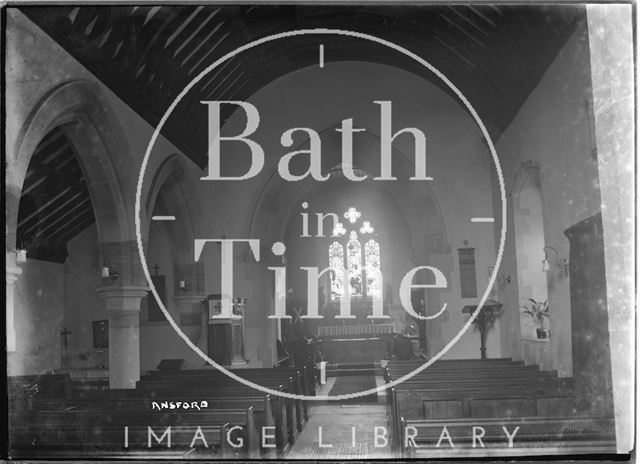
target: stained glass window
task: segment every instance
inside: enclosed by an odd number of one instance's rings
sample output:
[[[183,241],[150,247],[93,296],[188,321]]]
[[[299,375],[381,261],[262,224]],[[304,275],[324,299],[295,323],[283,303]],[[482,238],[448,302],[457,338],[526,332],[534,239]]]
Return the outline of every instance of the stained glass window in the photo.
[[[347,244],[347,265],[350,287],[350,296],[355,297],[363,295],[361,245],[357,238],[357,233],[353,230],[350,234],[349,240]]]
[[[366,288],[367,295],[373,297],[382,297],[382,277],[380,267],[380,248],[378,242],[372,239],[365,243],[365,256]]]
[[[363,234],[369,234],[374,232],[374,230],[369,221],[364,221],[362,226],[360,229],[360,233]]]
[[[348,240],[345,244],[346,248],[341,244],[340,240],[347,240],[347,236],[341,239],[347,231],[343,224],[339,223],[333,235],[339,241],[332,242],[329,248],[329,260],[331,284],[331,300],[337,300],[346,292],[352,297],[382,297],[382,277],[380,261],[380,245],[372,236],[374,229],[369,221],[363,221],[362,226],[358,228],[356,224],[363,214],[351,206],[343,215],[357,229],[349,231]],[[348,287],[345,288],[344,275],[347,271]],[[363,242],[360,242],[356,230],[360,231]]]
[[[337,299],[343,294],[344,290],[343,279],[344,281],[344,267],[343,246],[337,242],[333,242],[329,248],[330,273],[331,279],[331,299]]]
[[[352,207],[351,207],[344,213],[344,217],[349,220],[350,223],[353,224],[360,218],[361,214],[356,208]]]

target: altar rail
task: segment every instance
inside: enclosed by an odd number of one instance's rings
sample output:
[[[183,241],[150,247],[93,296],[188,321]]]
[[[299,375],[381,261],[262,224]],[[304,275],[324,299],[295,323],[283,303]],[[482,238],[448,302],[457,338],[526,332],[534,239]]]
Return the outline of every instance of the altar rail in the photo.
[[[369,325],[356,325],[334,326],[322,326],[318,327],[318,337],[331,337],[342,336],[365,335],[394,334],[394,328],[393,324],[371,324]]]

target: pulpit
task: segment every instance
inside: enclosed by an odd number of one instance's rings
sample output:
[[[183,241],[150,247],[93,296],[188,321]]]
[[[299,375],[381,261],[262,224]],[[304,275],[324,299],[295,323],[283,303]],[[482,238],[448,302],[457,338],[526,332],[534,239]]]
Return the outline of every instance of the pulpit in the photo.
[[[238,318],[225,318],[213,317],[221,314],[221,306],[220,295],[208,295],[208,342],[207,344],[209,357],[217,363],[223,365],[232,365],[245,364],[248,362],[245,356],[245,339],[244,312],[246,305],[246,298],[237,298],[233,300],[232,308],[234,316],[241,316]]]
[[[486,335],[493,325],[495,321],[502,313],[502,304],[494,300],[487,300],[481,309],[478,315],[473,322],[476,328],[480,333],[480,347],[481,359],[486,359]],[[462,309],[462,313],[471,315],[478,307],[473,305],[469,305]]]

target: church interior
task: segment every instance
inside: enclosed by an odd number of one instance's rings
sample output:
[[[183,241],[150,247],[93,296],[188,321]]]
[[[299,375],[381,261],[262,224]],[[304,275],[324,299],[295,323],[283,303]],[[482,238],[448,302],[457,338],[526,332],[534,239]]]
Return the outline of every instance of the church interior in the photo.
[[[633,91],[631,5],[470,5],[238,5],[130,6],[66,5],[6,8],[6,309],[9,454],[10,458],[300,459],[426,458],[626,453],[633,447]],[[266,36],[317,28],[357,32],[291,35],[261,42]],[[214,164],[213,145],[223,147]]]

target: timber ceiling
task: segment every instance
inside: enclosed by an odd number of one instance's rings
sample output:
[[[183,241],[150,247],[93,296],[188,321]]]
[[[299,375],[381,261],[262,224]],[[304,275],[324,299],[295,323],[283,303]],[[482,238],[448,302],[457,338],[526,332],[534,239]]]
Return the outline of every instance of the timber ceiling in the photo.
[[[351,5],[281,5],[77,6],[71,4],[56,6],[25,6],[19,9],[154,127],[178,93],[201,71],[217,59],[240,46],[271,34],[306,28],[335,28],[370,34],[402,46],[423,57],[448,77],[465,95],[477,111],[493,137],[497,138],[507,126],[585,13],[582,5],[431,5],[427,6]],[[206,76],[176,109],[163,130],[164,135],[202,168],[206,165],[206,117],[192,113],[198,100],[245,100],[268,83],[290,72],[318,63],[318,44],[324,43],[326,62],[352,60],[381,63],[405,69],[441,86],[441,82],[415,63],[396,52],[363,40],[328,36],[302,36],[268,44],[240,54]],[[66,256],[66,242],[94,222],[91,202],[81,170],[70,143],[60,129],[55,129],[42,140],[30,164],[20,204],[18,235],[18,245],[28,249],[29,257],[63,262]],[[222,120],[229,118],[232,107],[227,107]]]
[[[74,150],[62,129],[56,127],[43,138],[31,159],[24,182],[19,206],[18,219],[17,246],[27,250],[28,257],[38,259],[63,263],[67,255],[67,242],[79,233],[95,222],[92,205],[85,179]]]
[[[202,70],[218,58],[241,45],[271,34],[305,28],[335,28],[367,33],[398,44],[425,58],[446,75],[466,96],[482,118],[493,137],[499,136],[513,118],[584,14],[584,7],[577,5],[431,5],[427,6],[351,5],[288,5],[266,6],[236,5],[134,6],[69,6],[20,8],[24,13],[151,124],[155,126],[178,93]],[[362,40],[313,36],[303,36],[258,47],[235,57],[203,79],[183,104],[179,105],[163,130],[164,135],[202,168],[206,163],[206,117],[194,117],[194,102],[201,100],[245,100],[269,82],[292,71],[318,63],[318,46],[321,41],[327,50],[325,61],[356,60],[377,62],[403,68],[431,80],[432,76],[398,53]],[[231,115],[223,112],[223,120]]]

